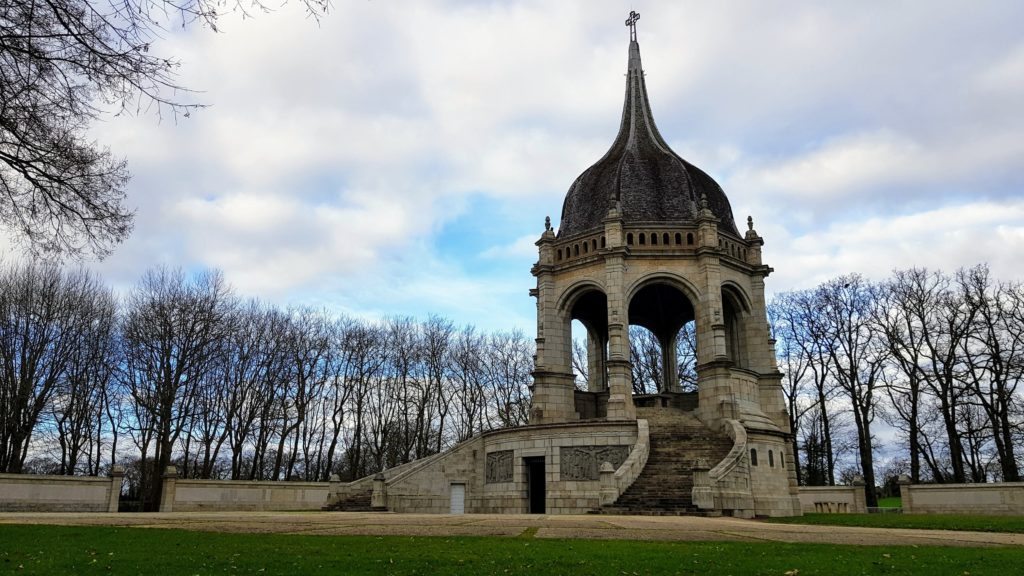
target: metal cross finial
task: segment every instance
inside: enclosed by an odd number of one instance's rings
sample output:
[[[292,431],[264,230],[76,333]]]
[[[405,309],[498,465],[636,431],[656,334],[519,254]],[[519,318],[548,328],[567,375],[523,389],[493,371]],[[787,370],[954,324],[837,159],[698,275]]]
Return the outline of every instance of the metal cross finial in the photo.
[[[631,11],[628,18],[625,21],[625,25],[630,28],[630,37],[631,41],[636,41],[636,22],[640,19],[640,14],[635,11]]]

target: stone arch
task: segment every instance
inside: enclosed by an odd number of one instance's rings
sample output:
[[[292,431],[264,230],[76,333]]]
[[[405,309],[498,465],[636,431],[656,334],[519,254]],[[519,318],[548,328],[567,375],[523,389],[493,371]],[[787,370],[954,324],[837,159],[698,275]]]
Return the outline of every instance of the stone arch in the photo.
[[[628,286],[625,291],[625,300],[627,303],[633,299],[638,291],[648,285],[660,283],[669,285],[677,289],[685,295],[691,302],[695,303],[700,301],[701,291],[695,284],[683,276],[674,273],[662,271],[656,271],[644,275],[637,279]]]
[[[657,357],[660,353],[660,361],[650,363],[658,369],[648,374],[650,380],[656,380],[656,389],[651,390],[642,385],[638,375],[634,375],[634,393],[647,394],[655,392],[661,394],[683,392],[679,384],[677,346],[681,332],[688,324],[697,322],[698,290],[685,279],[672,274],[652,273],[640,279],[628,288],[626,300],[628,325],[644,327],[657,341],[657,347],[649,350]],[[628,334],[630,339],[638,334]]]
[[[565,356],[565,365],[572,367],[572,321],[579,321],[587,331],[587,370],[588,374],[587,389],[592,392],[604,391],[607,387],[608,307],[608,298],[603,286],[593,280],[583,280],[573,284],[564,291],[557,307],[564,337],[560,348]]]
[[[581,279],[571,284],[564,289],[556,302],[556,307],[560,314],[563,314],[574,305],[576,300],[582,296],[588,291],[593,290],[606,294],[606,290],[603,284],[598,281],[590,279]]]
[[[750,357],[746,336],[748,323],[751,312],[750,302],[743,290],[733,282],[723,282],[721,289],[722,313],[722,319],[725,329],[726,356],[738,367],[745,368],[749,365]]]

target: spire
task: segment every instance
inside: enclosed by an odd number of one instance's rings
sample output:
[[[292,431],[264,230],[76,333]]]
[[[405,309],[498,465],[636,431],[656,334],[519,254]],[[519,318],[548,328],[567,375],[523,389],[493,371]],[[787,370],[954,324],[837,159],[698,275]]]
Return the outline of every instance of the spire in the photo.
[[[623,112],[620,129],[611,150],[621,147],[634,149],[638,146],[651,145],[662,153],[678,157],[670,148],[661,136],[656,127],[647,94],[644,71],[642,66],[639,45],[636,39],[636,23],[640,15],[633,10],[625,23],[630,29],[630,40],[627,73],[627,81]]]
[[[602,158],[577,178],[566,195],[558,235],[574,235],[599,228],[614,205],[626,222],[662,222],[675,224],[695,221],[701,215],[694,210],[702,195],[706,195],[710,211],[723,222],[721,227],[739,237],[727,198],[717,183],[708,175],[682,158],[671,149],[656,127],[648,98],[636,30],[639,14],[633,11],[625,22],[630,32],[626,85],[620,127],[612,145]]]

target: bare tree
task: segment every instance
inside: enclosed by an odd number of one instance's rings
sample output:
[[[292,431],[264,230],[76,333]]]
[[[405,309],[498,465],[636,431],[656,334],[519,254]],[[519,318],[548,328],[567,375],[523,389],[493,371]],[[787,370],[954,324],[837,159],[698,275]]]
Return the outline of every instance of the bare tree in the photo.
[[[526,337],[519,331],[493,333],[489,338],[484,356],[483,369],[485,373],[484,379],[489,385],[489,400],[487,404],[492,411],[491,426],[499,428],[525,425],[528,420],[530,401],[528,386],[532,367],[532,350]]]
[[[450,380],[450,395],[457,405],[455,424],[456,439],[461,442],[484,430],[486,405],[486,386],[483,380],[482,359],[485,343],[485,337],[478,333],[474,327],[467,325],[456,334],[452,347],[449,352]]]
[[[68,383],[68,368],[87,340],[94,321],[109,310],[102,307],[105,292],[93,276],[83,271],[65,273],[54,265],[28,263],[0,268],[0,472],[22,472],[35,428],[55,393]],[[81,437],[76,443],[85,442]]]
[[[587,389],[587,385],[589,381],[589,369],[588,342],[586,338],[574,338],[572,341],[572,355],[571,353],[572,368],[575,376],[574,381],[575,388],[582,391]]]
[[[833,430],[835,426],[832,406],[836,393],[836,385],[832,377],[833,361],[830,351],[833,345],[827,323],[821,313],[820,292],[816,290],[806,290],[779,295],[775,301],[775,310],[782,328],[775,336],[782,341],[780,348],[807,359],[805,376],[810,379],[810,389],[811,403],[804,410],[816,410],[816,429],[814,437],[815,458],[820,457],[824,459],[824,480],[827,485],[834,485],[837,462]],[[793,430],[796,436],[800,437],[798,428]],[[791,417],[799,412],[790,410]],[[805,453],[812,448],[805,446]],[[793,457],[798,458],[796,451]]]
[[[446,435],[446,428],[452,404],[445,394],[445,383],[449,374],[448,362],[447,360],[454,336],[455,329],[451,321],[432,314],[427,320],[423,328],[423,351],[426,374],[429,388],[437,406],[437,432],[432,452],[440,452],[444,444]],[[425,447],[421,452],[426,453]]]
[[[1015,482],[1021,480],[1013,438],[1013,430],[1020,424],[1013,419],[1019,400],[1016,396],[1017,388],[1024,372],[1024,324],[1020,321],[1024,313],[1024,288],[1019,284],[993,283],[987,267],[979,266],[962,272],[958,277],[962,287],[965,300],[970,308],[977,310],[973,326],[962,343],[962,349],[966,359],[966,372],[964,378],[973,393],[971,400],[977,403],[987,419],[997,454],[1001,475],[1004,481]],[[975,480],[984,472],[975,465]]]
[[[123,377],[132,397],[154,433],[154,469],[150,473],[157,476],[171,463],[174,446],[185,431],[196,407],[199,388],[206,372],[211,369],[218,342],[226,336],[225,321],[231,294],[221,274],[216,272],[201,273],[190,280],[179,270],[157,268],[147,272],[129,296],[121,333],[125,351]],[[155,476],[147,482],[151,502],[159,502],[159,481]]]
[[[61,455],[61,474],[81,472],[91,475],[99,475],[102,455],[105,410],[116,367],[115,333],[116,301],[111,291],[94,280],[85,299],[77,302],[77,313],[84,318],[65,372],[50,406],[51,417],[56,429]]]
[[[0,25],[0,221],[37,253],[79,255],[87,253],[103,256],[131,233],[132,213],[124,207],[124,189],[129,177],[125,162],[87,137],[89,124],[109,113],[155,110],[157,114],[186,115],[198,105],[181,99],[187,91],[175,82],[176,59],[157,53],[153,41],[165,31],[164,23],[184,26],[196,21],[216,31],[217,17],[226,10],[264,9],[260,2],[227,4],[216,0],[129,0],[122,2],[95,0],[13,0],[4,4]],[[313,15],[325,13],[328,0],[302,0]]]
[[[899,376],[887,379],[885,390],[889,398],[891,411],[896,417],[888,420],[907,435],[910,477],[915,484],[921,480],[922,432],[922,409],[923,397],[930,374],[926,370],[930,360],[942,361],[935,357],[936,344],[947,337],[939,332],[944,328],[938,317],[943,303],[949,296],[949,279],[943,274],[915,268],[903,271],[896,271],[889,281],[881,285],[879,305],[874,309],[874,324],[883,332],[890,354]]]
[[[818,288],[821,315],[824,320],[830,344],[829,352],[838,386],[849,402],[853,412],[858,442],[860,466],[866,485],[866,502],[869,507],[877,506],[873,460],[873,439],[871,428],[879,401],[876,391],[880,387],[882,375],[888,359],[888,351],[883,340],[871,324],[873,310],[878,304],[877,289],[859,275],[848,275],[827,282]]]
[[[777,360],[783,373],[783,393],[786,400],[792,438],[793,464],[796,474],[798,484],[803,484],[803,470],[800,461],[799,439],[801,435],[801,422],[805,413],[816,405],[814,401],[805,401],[805,396],[810,396],[807,384],[808,378],[812,371],[813,359],[808,352],[809,345],[799,342],[799,335],[802,329],[799,319],[799,308],[794,301],[791,294],[783,294],[775,298],[768,308],[768,313],[776,343]],[[815,434],[811,440],[816,449],[822,445],[820,436]],[[823,484],[825,464],[818,468],[823,472],[820,476],[815,476],[815,480],[821,479]],[[819,411],[819,417],[828,413]],[[815,461],[814,466],[818,466],[819,462]]]
[[[654,394],[660,392],[663,372],[661,344],[657,337],[649,330],[637,325],[629,325],[630,356],[632,371],[633,394]]]

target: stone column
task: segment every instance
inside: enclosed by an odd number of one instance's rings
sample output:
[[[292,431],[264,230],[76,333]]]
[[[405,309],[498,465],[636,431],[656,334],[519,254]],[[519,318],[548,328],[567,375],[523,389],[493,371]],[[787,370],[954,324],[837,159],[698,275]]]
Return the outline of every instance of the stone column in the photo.
[[[913,505],[912,490],[913,486],[911,478],[907,475],[899,475],[898,482],[900,489],[901,505],[903,513],[913,513]]]
[[[574,377],[571,367],[571,335],[567,322],[562,321],[557,306],[556,284],[554,278],[556,264],[552,257],[553,246],[556,240],[553,230],[547,227],[540,240],[536,243],[539,248],[539,259],[532,272],[537,279],[537,288],[530,293],[536,297],[538,318],[537,330],[535,368],[532,374],[534,379],[531,399],[530,424],[569,422],[579,418],[575,410],[574,387]]]
[[[726,346],[725,322],[721,298],[721,279],[719,255],[718,221],[702,199],[704,205],[698,220],[699,246],[697,250],[698,261],[702,279],[700,302],[696,303],[698,352],[698,365],[727,359]]]
[[[386,480],[383,473],[378,473],[373,480],[371,498],[371,508],[378,510],[387,510],[386,485]]]
[[[875,488],[866,486],[863,476],[858,475],[854,477],[852,484],[854,489],[853,493],[854,503],[854,508],[852,512],[857,513],[867,513],[866,498],[866,489],[873,489]]]
[[[607,374],[607,386],[609,393],[607,415],[608,420],[631,420],[636,418],[632,397],[631,369],[628,334],[628,304],[624,291],[626,261],[630,248],[624,244],[623,224],[617,203],[609,211],[603,222],[605,226],[606,245],[605,256],[605,283],[607,299],[608,341]]]
[[[617,499],[619,495],[618,491],[615,485],[614,475],[615,471],[614,466],[609,462],[603,462],[600,468],[600,502],[601,506],[613,504]]]
[[[587,347],[588,391],[593,392],[601,392],[607,389],[605,378],[605,349],[602,336],[594,331],[588,329],[587,338]]]
[[[631,364],[628,331],[628,304],[625,300],[623,280],[625,262],[623,256],[621,254],[610,256],[606,262],[606,282],[608,306],[608,380],[607,384],[609,392],[607,415],[609,420],[624,420],[635,419],[635,408],[632,401]]]
[[[162,477],[162,485],[159,512],[172,512],[175,493],[176,481],[178,477],[178,473],[175,466],[171,465],[166,468]]]
[[[108,509],[108,513],[117,513],[119,510],[119,501],[125,470],[122,465],[116,465],[111,468],[110,475],[111,483],[109,492]]]
[[[715,509],[714,492],[710,482],[709,472],[711,468],[705,460],[698,460],[693,467],[693,486],[691,490],[691,496],[693,504],[702,510],[710,510]]]
[[[661,392],[677,392],[679,389],[678,376],[678,363],[676,345],[677,344],[678,332],[659,338],[662,350],[663,376],[664,381],[661,387]]]
[[[334,502],[338,498],[340,491],[340,476],[336,474],[331,474],[329,478],[329,483],[328,504]]]

